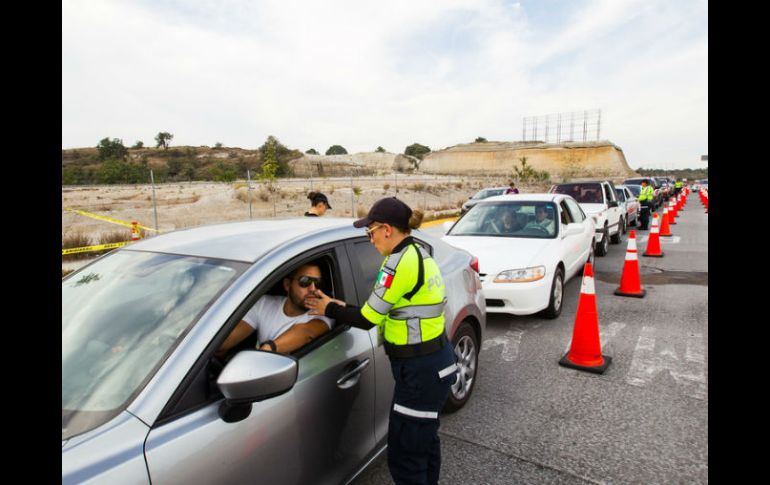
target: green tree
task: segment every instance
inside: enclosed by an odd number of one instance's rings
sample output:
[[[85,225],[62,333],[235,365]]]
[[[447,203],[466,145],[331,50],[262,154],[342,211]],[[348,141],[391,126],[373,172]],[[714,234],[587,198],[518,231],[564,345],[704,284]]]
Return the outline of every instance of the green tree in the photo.
[[[477,137],[474,142],[477,143],[486,143],[487,141],[487,139],[483,137]]]
[[[98,156],[100,160],[113,159],[125,159],[128,155],[128,149],[123,144],[121,139],[114,138],[111,141],[108,137],[101,140],[97,146],[98,152]]]
[[[155,148],[163,147],[166,151],[169,147],[169,142],[173,139],[174,135],[170,133],[166,132],[160,132],[156,135],[155,139],[157,143]]]
[[[259,161],[264,164],[269,146],[273,150],[274,156],[274,162],[278,165],[275,174],[278,177],[288,176],[291,175],[291,170],[288,163],[291,160],[302,157],[302,153],[300,151],[290,149],[282,144],[280,142],[276,137],[271,135],[261,147],[259,147]]]
[[[313,148],[312,148],[308,150],[304,153],[309,154],[318,155],[319,153]]]
[[[431,152],[430,148],[424,145],[418,143],[414,143],[406,147],[404,154],[413,156],[421,160],[422,160],[425,155]]]
[[[327,150],[325,154],[327,155],[331,155],[348,154],[347,150],[343,147],[340,145],[333,145]]]
[[[278,165],[276,153],[276,146],[279,142],[273,137],[271,135],[265,143],[264,149],[260,148],[260,153],[265,155],[263,159],[262,158],[261,170],[258,174],[258,179],[265,183],[270,191],[273,192],[273,185],[276,179],[276,175],[278,170]]]
[[[215,166],[210,169],[211,174],[214,181],[229,182],[233,182],[236,178],[236,173],[234,167],[226,164],[222,161],[218,161]]]
[[[380,153],[384,153],[387,151],[382,147],[380,146],[379,145],[375,151],[375,152]]]
[[[221,142],[216,142],[214,146],[215,149],[223,148],[221,147],[223,146]]]
[[[142,141],[138,141],[130,148],[135,149],[139,149],[144,147],[144,145]]]
[[[527,156],[523,156],[519,158],[522,167],[516,167],[514,164],[512,177],[520,182],[544,182],[550,180],[550,174],[546,171],[538,171],[527,165]]]

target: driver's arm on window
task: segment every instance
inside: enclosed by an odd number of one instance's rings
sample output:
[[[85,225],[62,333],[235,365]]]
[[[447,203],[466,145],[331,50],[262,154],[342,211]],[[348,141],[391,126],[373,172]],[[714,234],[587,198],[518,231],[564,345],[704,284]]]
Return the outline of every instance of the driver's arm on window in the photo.
[[[316,338],[329,331],[329,327],[323,320],[317,319],[313,319],[306,323],[299,323],[295,324],[274,340],[277,353],[289,353],[309,343]],[[271,349],[268,344],[261,344],[258,350],[265,350],[270,351]]]
[[[227,351],[241,342],[253,332],[255,331],[250,325],[243,320],[242,319],[228,336],[220,347],[214,354],[218,357],[225,355]]]

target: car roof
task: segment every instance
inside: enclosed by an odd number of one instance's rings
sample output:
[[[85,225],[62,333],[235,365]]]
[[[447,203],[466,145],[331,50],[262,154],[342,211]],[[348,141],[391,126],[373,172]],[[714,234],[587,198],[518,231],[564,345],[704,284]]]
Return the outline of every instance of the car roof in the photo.
[[[524,194],[511,194],[495,196],[480,201],[479,204],[498,201],[504,201],[544,202],[542,201],[553,202],[569,196],[565,194],[535,193],[526,193]]]
[[[553,184],[557,186],[572,185],[593,184],[598,184],[606,182],[612,183],[611,181],[607,180],[589,180],[587,181],[565,182],[563,183],[555,184]]]
[[[319,243],[341,237],[353,237],[363,234],[361,229],[352,228],[353,218],[309,217],[295,217],[278,219],[259,219],[237,222],[206,225],[172,232],[141,240],[123,248],[123,250],[156,252],[250,262],[255,261],[273,249],[287,244],[296,239],[311,234],[317,234]]]

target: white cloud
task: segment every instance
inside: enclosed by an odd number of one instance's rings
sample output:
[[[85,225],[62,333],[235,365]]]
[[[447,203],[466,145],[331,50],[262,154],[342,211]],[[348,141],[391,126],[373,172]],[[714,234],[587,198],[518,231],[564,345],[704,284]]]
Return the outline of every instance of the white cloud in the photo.
[[[707,58],[706,25],[705,2],[699,1],[674,8],[666,2],[587,1],[565,24],[564,32],[550,32],[528,21],[526,6],[495,0],[361,2],[352,0],[316,2],[248,1],[146,2],[65,0],[63,4],[62,147],[94,146],[105,136],[150,144],[158,131],[172,131],[175,144],[258,147],[271,133],[291,148],[324,150],[333,144],[342,144],[351,152],[372,150],[379,144],[395,152],[416,141],[437,149],[473,140],[477,136],[506,141],[521,138],[521,117],[554,112],[603,108],[607,137],[623,148],[629,161],[665,157],[666,161],[685,165],[707,151]],[[677,153],[649,142],[664,133],[688,140]],[[680,26],[676,33],[664,30],[668,25]],[[702,15],[687,15],[695,5]]]

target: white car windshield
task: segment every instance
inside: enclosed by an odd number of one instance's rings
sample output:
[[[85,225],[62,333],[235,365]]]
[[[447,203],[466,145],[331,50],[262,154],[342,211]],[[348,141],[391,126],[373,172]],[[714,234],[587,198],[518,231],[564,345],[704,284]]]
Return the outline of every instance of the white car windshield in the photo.
[[[551,193],[564,194],[572,196],[578,203],[586,203],[601,204],[604,202],[602,184],[594,183],[571,183],[555,185],[551,190]]]
[[[454,225],[447,235],[454,236],[486,236],[509,237],[542,238],[551,238],[556,236],[558,220],[556,206],[551,202],[518,201],[516,202],[494,202],[480,203],[474,207]]]
[[[244,263],[132,251],[120,251],[104,257],[77,273],[71,275],[62,282],[62,439],[79,434],[105,422],[123,410],[133,397],[143,388],[171,351],[213,301],[247,267]]]

